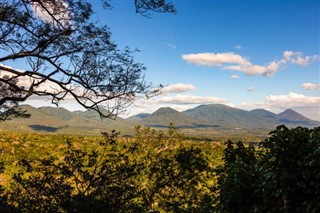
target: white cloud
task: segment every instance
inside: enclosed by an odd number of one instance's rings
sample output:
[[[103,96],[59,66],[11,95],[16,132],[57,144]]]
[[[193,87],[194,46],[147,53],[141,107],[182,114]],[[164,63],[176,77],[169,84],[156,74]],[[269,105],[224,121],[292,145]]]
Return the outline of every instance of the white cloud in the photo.
[[[247,88],[247,92],[251,92],[255,91],[255,87],[251,86]]]
[[[192,64],[202,66],[209,66],[218,67],[223,70],[231,70],[243,72],[248,75],[259,75],[272,76],[283,66],[289,63],[292,64],[296,64],[302,66],[306,66],[315,61],[320,59],[320,55],[317,55],[302,57],[302,52],[284,51],[282,57],[282,59],[269,62],[267,65],[258,65],[252,64],[249,59],[240,55],[236,53],[231,52],[221,53],[206,53],[190,54],[186,54],[182,55],[182,59]]]
[[[163,94],[172,93],[179,93],[184,92],[191,91],[195,90],[195,88],[192,84],[188,84],[178,83],[176,84],[170,85],[163,88],[161,91]]]
[[[312,106],[316,106],[320,107],[320,97],[304,96],[306,95],[295,93],[296,92],[291,92],[287,95],[271,95],[266,97],[267,102],[268,102],[273,105],[276,104],[280,107],[289,107],[287,106],[297,107]]]
[[[239,79],[241,77],[238,75],[234,75],[236,74],[232,75],[231,74],[230,78],[235,79]]]
[[[158,103],[180,104],[202,104],[219,103],[226,103],[227,101],[226,99],[217,97],[205,97],[199,96],[185,95],[181,95],[177,94],[179,95],[173,96],[163,97],[157,100]]]
[[[239,45],[236,45],[235,47],[234,45],[234,49],[238,49],[238,50],[243,48]]]
[[[290,108],[298,110],[301,113],[311,119],[316,120],[320,120],[320,97],[314,96],[305,96],[305,95],[293,92],[291,92],[285,95],[270,95],[266,97],[264,101],[260,102],[247,102],[241,103],[238,107],[249,110],[253,109],[262,108],[274,112],[278,113],[286,109]]]
[[[318,55],[314,55],[310,56],[302,57],[303,54],[300,52],[284,51],[283,56],[283,58],[284,60],[293,64],[297,64],[302,66],[306,66],[313,62],[317,60],[319,60],[320,56]]]
[[[251,64],[246,58],[244,58],[238,54],[231,52],[227,52],[229,53],[208,53],[188,54],[182,55],[182,58],[188,62],[196,65],[207,66],[222,66],[226,64],[237,64],[245,66],[247,66]]]
[[[307,90],[313,90],[320,89],[320,84],[308,83],[304,83],[300,86],[303,88]]]

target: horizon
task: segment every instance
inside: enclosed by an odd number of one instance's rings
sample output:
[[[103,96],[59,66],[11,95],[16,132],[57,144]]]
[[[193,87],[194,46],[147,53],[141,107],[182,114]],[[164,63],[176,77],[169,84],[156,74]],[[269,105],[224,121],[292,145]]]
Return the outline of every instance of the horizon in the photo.
[[[121,114],[120,113],[117,117],[124,119],[127,119],[133,116],[135,116],[141,114],[147,114],[151,115],[152,114],[160,109],[169,108],[177,111],[181,113],[188,110],[196,108],[200,106],[204,106],[217,105],[226,106],[234,109],[238,109],[243,110],[248,112],[256,110],[265,110],[269,112],[273,113],[276,115],[278,115],[284,112],[289,110],[293,110],[294,112],[299,114],[308,119],[311,120],[315,121],[320,122],[320,121],[312,119],[297,111],[293,109],[289,108],[286,109],[278,113],[272,112],[272,111],[260,108],[253,109],[249,110],[242,109],[222,104],[202,104],[186,110],[180,111],[175,109],[171,107],[160,107],[151,112],[141,112],[136,114],[132,114],[127,116],[121,116]],[[36,107],[29,104],[23,104],[20,106],[29,106],[33,107],[37,109],[42,107],[61,108],[62,108],[71,112],[75,112],[80,111],[82,112],[91,111],[86,109],[78,110],[74,110],[66,108],[62,106],[58,106],[46,105]]]
[[[141,51],[134,54],[136,61],[144,63],[147,68],[145,75],[146,80],[156,85],[165,85],[162,94],[150,99],[136,101],[123,116],[128,116],[144,112],[152,112],[155,108],[164,107],[170,107],[179,111],[183,111],[204,104],[222,104],[240,109],[249,110],[260,108],[270,111],[276,114],[290,108],[311,119],[320,121],[320,57],[319,50],[320,2],[291,1],[285,2],[249,1],[232,2],[210,1],[172,1],[177,10],[177,15],[152,13],[150,19],[135,13],[133,3],[126,1],[112,2],[113,10],[102,10],[100,1],[92,1],[93,9],[97,13],[93,20],[99,20],[101,24],[107,24],[112,33],[111,39],[115,41],[121,49],[128,46],[132,49],[136,48]],[[24,103],[34,106],[48,106],[50,101],[42,97],[33,97]],[[82,109],[74,101],[67,99],[58,105],[67,109],[77,110]]]

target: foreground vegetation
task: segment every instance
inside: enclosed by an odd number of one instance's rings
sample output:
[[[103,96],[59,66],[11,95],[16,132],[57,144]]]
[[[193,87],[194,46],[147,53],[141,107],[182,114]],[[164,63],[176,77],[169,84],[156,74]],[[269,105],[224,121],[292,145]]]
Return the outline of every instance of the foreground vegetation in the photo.
[[[136,127],[135,138],[118,138],[118,132],[102,133],[101,137],[80,137],[61,135],[52,135],[0,133],[1,152],[0,197],[0,209],[6,212],[318,212],[320,208],[320,133],[320,127],[312,129],[299,127],[292,129],[282,126],[271,132],[269,137],[257,145],[246,145],[241,142],[226,141],[225,145],[219,143],[192,141],[186,139],[172,126],[166,131],[159,131],[148,128]]]

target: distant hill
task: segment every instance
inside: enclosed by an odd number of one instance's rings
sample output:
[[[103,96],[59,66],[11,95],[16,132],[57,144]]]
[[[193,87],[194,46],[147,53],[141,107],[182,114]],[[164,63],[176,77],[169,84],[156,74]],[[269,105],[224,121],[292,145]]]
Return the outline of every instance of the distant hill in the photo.
[[[240,109],[230,107],[225,105],[217,104],[212,104],[210,105],[203,105],[184,111],[183,113],[190,116],[207,122],[211,122],[213,124],[226,127],[237,128],[267,128],[273,125],[265,119],[261,120],[262,112],[258,111],[253,113]]]
[[[311,123],[311,124],[315,122],[315,121],[312,120],[305,117],[299,113],[291,109],[288,109],[282,112],[277,115],[279,116],[281,121],[288,123],[296,123],[307,124],[307,125]]]
[[[79,114],[77,115],[88,120],[93,120],[100,121],[102,120],[99,114],[100,113],[98,113],[94,110],[87,110],[85,111],[78,111],[75,113]],[[104,114],[105,115],[109,115],[110,113],[109,111],[103,108],[100,108],[100,112]],[[123,120],[122,118],[118,117],[117,116],[116,120]],[[111,119],[104,118],[104,120],[109,120]]]
[[[230,107],[225,105],[217,104],[212,104],[210,105],[203,105],[184,111],[183,113],[192,117],[209,122],[222,126],[240,128],[268,128],[266,129],[274,128],[279,125],[284,124],[290,126],[303,126],[312,127],[320,125],[320,123],[316,121],[311,120],[305,117],[291,109],[279,114],[276,114],[263,109],[257,109],[249,111],[239,109]]]
[[[137,124],[132,121],[128,121],[121,118],[117,118],[116,120],[106,119],[101,119],[98,113],[94,111],[81,111],[71,112],[64,108],[60,107],[45,107],[35,108],[29,105],[22,105],[21,108],[28,111],[32,116],[28,119],[14,119],[4,122],[0,122],[0,129],[11,131],[39,132],[46,132],[64,134],[98,134],[103,131],[110,131],[114,129],[118,131],[121,131],[122,135],[130,135],[134,134],[134,128]]]
[[[219,131],[227,131],[231,134],[230,130],[272,130],[277,126],[283,124],[289,127],[301,126],[310,127],[320,126],[320,122],[312,120],[291,109],[286,110],[282,113],[276,114],[263,109],[257,109],[248,111],[219,104],[212,104],[208,105],[203,105],[181,112],[168,107],[158,109],[151,114],[147,113],[143,113],[124,119],[119,117],[115,120],[105,119],[102,120],[96,112],[91,110],[85,111],[78,111],[72,112],[60,107],[43,107],[37,108],[27,105],[20,106],[31,114],[31,118],[27,119],[15,119],[0,123],[0,130],[15,131],[38,132],[46,132],[64,134],[98,134],[103,131],[109,131],[113,129],[119,131],[124,135],[134,135],[134,126],[140,125],[149,126],[155,128],[167,128],[170,123],[179,128],[184,130],[189,133],[207,134],[216,133]]]
[[[201,121],[195,118],[190,117],[176,110],[169,107],[164,107],[166,108],[160,108],[150,115],[141,120],[141,122],[143,125],[155,127],[166,127],[171,123],[175,126],[179,128],[196,128],[210,126],[210,124],[206,122]]]
[[[129,118],[126,119],[130,120],[140,120],[146,118],[152,114],[149,113],[141,113],[134,115],[129,117]]]

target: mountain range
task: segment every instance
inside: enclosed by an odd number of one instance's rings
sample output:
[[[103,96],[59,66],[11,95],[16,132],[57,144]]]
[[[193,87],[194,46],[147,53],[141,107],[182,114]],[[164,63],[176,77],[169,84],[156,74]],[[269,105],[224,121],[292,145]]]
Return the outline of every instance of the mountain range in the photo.
[[[181,112],[179,112],[171,108],[160,108],[153,113],[148,115],[146,114],[139,114],[129,118],[131,120],[135,120],[147,126],[167,126],[167,124],[171,122],[176,126],[182,128],[213,128],[218,127],[226,129],[231,128],[254,129],[270,129],[282,124],[289,126],[301,126],[312,127],[320,125],[320,122],[312,120],[291,109],[287,109],[281,113],[277,114],[271,112],[263,109],[257,109],[249,111],[235,108],[220,104],[212,104],[210,105],[201,105],[191,109]]]
[[[262,109],[257,109],[249,111],[230,107],[225,105],[217,104],[201,105],[191,109],[181,112],[168,107],[158,109],[152,113],[143,113],[132,116],[126,119],[119,117],[115,120],[105,119],[101,120],[98,114],[94,111],[76,111],[72,112],[60,107],[44,107],[36,108],[29,105],[20,106],[31,114],[31,118],[27,119],[15,119],[0,123],[0,130],[17,131],[25,131],[48,132],[66,134],[97,134],[103,131],[109,131],[113,129],[121,131],[122,135],[132,135],[134,131],[134,126],[141,125],[156,128],[166,128],[171,123],[175,126],[183,130],[204,131],[202,130],[211,131],[245,129],[251,129],[272,130],[277,126],[283,124],[290,127],[300,126],[311,127],[320,126],[320,122],[308,118],[291,109],[288,109],[278,114]]]

